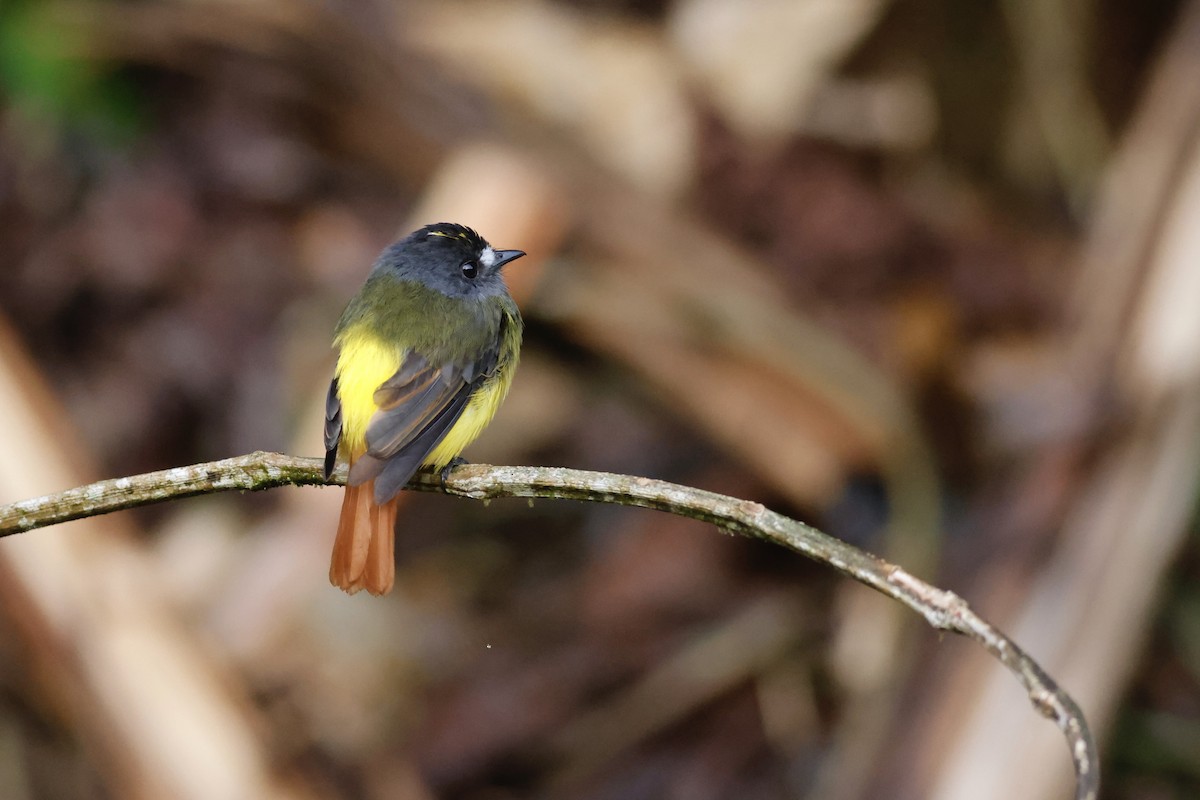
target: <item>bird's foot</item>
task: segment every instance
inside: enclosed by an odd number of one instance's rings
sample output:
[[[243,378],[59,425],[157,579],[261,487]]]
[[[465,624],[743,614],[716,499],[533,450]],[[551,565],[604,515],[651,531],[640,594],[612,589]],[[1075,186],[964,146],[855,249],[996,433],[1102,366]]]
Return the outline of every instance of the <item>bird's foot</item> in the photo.
[[[469,463],[465,458],[458,456],[451,460],[448,464],[439,471],[439,475],[443,491],[447,489],[447,480],[450,474],[455,468]]]

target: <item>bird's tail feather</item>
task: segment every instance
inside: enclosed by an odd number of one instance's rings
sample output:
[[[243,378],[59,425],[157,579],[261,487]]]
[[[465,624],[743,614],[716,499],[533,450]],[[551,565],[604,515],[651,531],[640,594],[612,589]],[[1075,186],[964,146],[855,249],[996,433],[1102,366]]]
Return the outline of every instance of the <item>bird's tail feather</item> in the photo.
[[[351,595],[364,588],[373,595],[381,595],[390,591],[394,583],[394,528],[397,515],[398,496],[381,505],[375,504],[373,480],[359,485],[346,487],[341,513],[331,559],[330,582]]]

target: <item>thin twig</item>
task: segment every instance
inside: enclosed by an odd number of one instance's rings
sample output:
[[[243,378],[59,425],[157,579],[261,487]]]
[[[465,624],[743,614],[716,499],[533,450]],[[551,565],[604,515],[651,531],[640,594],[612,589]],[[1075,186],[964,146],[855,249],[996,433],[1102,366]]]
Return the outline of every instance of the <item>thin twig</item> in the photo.
[[[455,468],[443,482],[436,476],[418,474],[408,488],[480,499],[511,497],[572,499],[649,508],[713,523],[728,531],[777,543],[827,565],[914,609],[934,628],[962,634],[978,642],[1018,678],[1038,712],[1055,722],[1067,740],[1077,776],[1075,800],[1096,800],[1099,786],[1099,762],[1095,743],[1080,708],[1021,648],[973,612],[960,597],[919,580],[901,568],[755,503],[672,483],[633,476],[558,468],[467,465]],[[0,506],[0,537],[76,519],[191,496],[229,490],[261,490],[287,485],[323,485],[321,460],[258,452],[234,458],[99,482],[60,493]],[[344,483],[344,471],[337,472],[330,483]]]

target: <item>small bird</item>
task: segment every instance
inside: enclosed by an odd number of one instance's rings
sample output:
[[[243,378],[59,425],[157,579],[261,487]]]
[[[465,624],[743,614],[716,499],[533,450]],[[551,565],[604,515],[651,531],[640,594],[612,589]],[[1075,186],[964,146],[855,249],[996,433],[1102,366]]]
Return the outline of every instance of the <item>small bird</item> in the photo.
[[[349,475],[331,559],[330,582],[351,594],[364,588],[375,596],[389,592],[394,582],[394,530],[399,492],[420,467],[445,470],[489,423],[509,390],[518,362],[523,326],[521,315],[501,276],[502,267],[526,254],[519,250],[496,250],[472,229],[455,223],[430,224],[387,247],[380,255],[360,292],[351,300],[336,326],[334,339],[339,355],[327,398],[324,430],[326,479],[330,478],[339,455],[349,463]]]

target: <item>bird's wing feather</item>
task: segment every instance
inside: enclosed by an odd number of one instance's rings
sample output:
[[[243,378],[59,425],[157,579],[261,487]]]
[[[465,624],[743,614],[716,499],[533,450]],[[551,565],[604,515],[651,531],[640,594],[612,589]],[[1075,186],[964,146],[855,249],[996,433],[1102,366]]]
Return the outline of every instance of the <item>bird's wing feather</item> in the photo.
[[[351,470],[350,481],[353,486],[374,478],[376,502],[385,502],[405,485],[424,460],[460,418],[471,396],[480,383],[494,372],[498,358],[498,344],[489,348],[474,359],[433,365],[419,352],[409,351],[396,372],[375,391],[374,400],[378,409],[368,423],[366,434],[366,453],[357,460]]]
[[[366,433],[367,453],[377,458],[390,459],[405,450],[429,424],[440,418],[444,409],[451,405],[456,395],[469,392],[470,384],[464,380],[462,367],[453,363],[432,367],[420,353],[410,352],[397,372],[375,391],[374,400],[378,409],[369,421]]]
[[[422,464],[428,453],[432,451],[460,417],[470,398],[471,391],[469,386],[454,396],[432,421],[421,430],[400,452],[381,462],[382,467],[375,479],[375,495],[377,504],[385,502],[399,492]]]
[[[338,392],[338,382],[336,376],[331,382],[327,396],[326,402],[324,428],[324,443],[326,450],[324,469],[325,480],[328,480],[332,474],[336,462],[337,452],[342,432],[342,419],[341,404]]]

